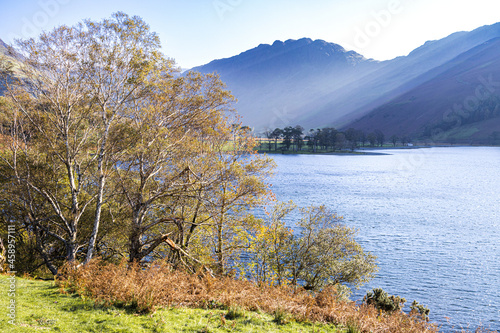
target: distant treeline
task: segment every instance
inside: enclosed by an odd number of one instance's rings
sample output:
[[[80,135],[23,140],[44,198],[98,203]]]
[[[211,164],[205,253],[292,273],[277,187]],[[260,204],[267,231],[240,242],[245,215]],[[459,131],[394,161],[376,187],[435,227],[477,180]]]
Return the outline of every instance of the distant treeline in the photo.
[[[320,150],[325,151],[345,150],[346,149],[354,150],[360,147],[370,146],[371,147],[382,146],[387,142],[385,134],[379,130],[368,133],[364,131],[351,128],[345,131],[340,131],[334,128],[312,129],[306,132],[302,126],[298,125],[294,127],[289,126],[282,129],[277,127],[273,130],[265,130],[264,135],[267,139],[267,146],[261,144],[261,149],[265,149],[271,151],[286,150],[301,151],[306,147],[311,151],[316,152]],[[407,145],[411,140],[405,136],[399,137],[394,135],[389,138],[389,142],[395,146],[399,142],[403,145]]]

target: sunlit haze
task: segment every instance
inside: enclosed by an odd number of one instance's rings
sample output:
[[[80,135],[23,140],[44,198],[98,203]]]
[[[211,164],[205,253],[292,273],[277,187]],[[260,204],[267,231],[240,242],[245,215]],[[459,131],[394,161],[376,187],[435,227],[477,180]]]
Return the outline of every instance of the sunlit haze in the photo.
[[[276,40],[298,39],[304,37],[340,44],[346,49],[353,50],[369,58],[384,60],[407,54],[428,40],[439,39],[458,31],[469,31],[481,26],[499,22],[500,0],[459,1],[445,0],[358,0],[354,1],[336,0],[299,1],[293,0],[212,0],[176,1],[145,0],[141,1],[125,0],[35,0],[15,1],[1,0],[0,29],[0,38],[10,44],[16,38],[36,37],[42,30],[49,30],[61,24],[72,25],[86,18],[97,20],[109,17],[113,12],[122,11],[130,15],[139,15],[160,35],[165,55],[175,59],[182,68],[189,68],[207,63],[214,59],[230,57],[263,43],[271,43]]]

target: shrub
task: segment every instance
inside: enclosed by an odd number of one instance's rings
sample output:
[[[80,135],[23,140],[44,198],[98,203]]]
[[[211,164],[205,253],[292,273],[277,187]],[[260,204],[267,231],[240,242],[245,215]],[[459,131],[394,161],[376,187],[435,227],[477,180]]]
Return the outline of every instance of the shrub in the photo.
[[[406,303],[405,299],[398,296],[390,295],[381,288],[373,288],[372,292],[368,292],[363,301],[367,304],[375,306],[378,309],[389,313],[397,311],[401,311],[404,306],[404,303]]]
[[[420,305],[415,299],[410,307],[411,311],[411,313],[418,313],[423,320],[428,321],[429,321],[429,317],[428,316],[430,312],[430,309],[429,309],[423,305]]]
[[[259,228],[257,233],[252,239],[252,245],[249,250],[252,259],[252,263],[245,273],[256,281],[269,282],[279,285],[289,284],[303,287],[308,290],[318,291],[331,284],[347,284],[358,287],[372,279],[377,269],[375,256],[365,251],[356,240],[356,231],[341,223],[343,218],[337,215],[324,206],[313,206],[303,209],[298,209],[292,202],[277,204],[269,215],[266,225]],[[297,212],[296,231],[286,226],[286,218],[294,218]]]
[[[346,333],[361,333],[361,332],[355,325],[349,324],[348,323]]]

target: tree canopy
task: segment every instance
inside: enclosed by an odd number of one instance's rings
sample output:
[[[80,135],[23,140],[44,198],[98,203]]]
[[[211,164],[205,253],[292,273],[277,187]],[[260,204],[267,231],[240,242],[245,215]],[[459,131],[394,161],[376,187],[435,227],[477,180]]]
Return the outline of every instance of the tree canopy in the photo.
[[[0,77],[6,93],[0,100],[0,211],[0,240],[14,225],[19,255],[17,261],[18,271],[33,272],[44,266],[55,276],[65,262],[87,265],[96,255],[113,263],[125,258],[131,263],[147,264],[158,258],[165,259],[174,267],[183,267],[192,273],[204,268],[212,274],[226,274],[244,262],[260,282],[276,277],[278,283],[300,284],[309,289],[317,289],[329,284],[348,283],[359,284],[371,277],[375,269],[373,256],[364,252],[354,239],[354,231],[340,224],[340,219],[322,206],[300,210],[302,216],[297,222],[298,234],[285,227],[282,218],[296,207],[279,205],[268,221],[257,217],[255,211],[275,200],[266,179],[273,174],[274,162],[266,156],[254,153],[256,142],[249,128],[241,126],[233,108],[235,99],[216,75],[189,72],[180,74],[173,61],[162,54],[158,37],[141,18],[119,12],[101,21],[87,20],[72,27],[62,26],[34,38],[17,42],[24,61],[15,67],[9,62],[0,60]],[[300,150],[303,144],[303,127],[295,126],[267,133],[276,142],[281,135],[286,143]],[[345,136],[332,129],[309,133],[315,145],[327,145],[345,141]]]
[[[324,206],[314,206],[298,209],[293,202],[277,204],[268,215],[267,223],[260,228],[254,239],[252,250],[256,259],[249,273],[255,280],[281,285],[285,284],[300,285],[307,289],[318,290],[330,285],[349,284],[358,286],[372,278],[377,269],[375,259],[372,254],[365,252],[355,239],[356,231],[340,223],[342,219]],[[286,220],[293,220],[295,228],[286,225]]]
[[[272,169],[272,162],[264,157],[243,158],[251,152],[255,141],[239,130],[231,116],[234,99],[217,76],[192,73],[180,77],[174,63],[162,54],[158,37],[141,18],[116,12],[111,18],[96,22],[87,20],[73,27],[63,26],[42,34],[39,38],[19,42],[18,47],[25,60],[20,68],[15,69],[6,62],[2,62],[2,77],[7,91],[2,103],[2,133],[10,139],[1,154],[1,174],[3,223],[17,225],[23,236],[32,238],[34,248],[54,274],[62,261],[90,260],[95,253],[108,256],[128,255],[131,261],[144,259],[160,247],[176,252],[177,260],[189,255],[187,250],[198,230],[235,223],[228,218],[246,221],[243,211],[258,202],[268,191],[263,179]],[[239,217],[227,213],[238,209]],[[227,190],[221,192],[221,184],[227,184]],[[218,253],[217,260],[222,261],[226,259]],[[219,202],[231,192],[233,196]]]

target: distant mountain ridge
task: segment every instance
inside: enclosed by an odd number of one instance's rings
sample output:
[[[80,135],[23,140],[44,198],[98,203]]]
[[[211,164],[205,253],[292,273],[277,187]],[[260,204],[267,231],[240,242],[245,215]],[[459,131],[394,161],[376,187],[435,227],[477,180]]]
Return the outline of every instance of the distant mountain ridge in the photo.
[[[257,127],[283,126],[296,120],[301,115],[300,110],[306,108],[311,99],[316,99],[345,84],[354,80],[359,76],[374,69],[375,61],[367,59],[353,51],[347,51],[339,45],[319,40],[314,41],[308,38],[298,40],[276,41],[272,45],[264,44],[231,58],[216,60],[204,66],[193,68],[193,70],[205,73],[217,72],[239,101],[237,108],[243,116],[245,122]]]
[[[245,123],[259,131],[269,128],[300,124],[307,128],[331,126],[345,128],[363,124],[363,128],[371,128],[364,117],[373,111],[429,81],[438,77],[456,64],[454,59],[491,40],[500,37],[500,23],[479,28],[470,32],[458,32],[440,40],[427,42],[406,56],[387,61],[378,61],[367,59],[354,51],[347,51],[339,45],[319,40],[314,41],[308,38],[275,42],[271,45],[262,45],[233,57],[213,61],[209,64],[192,69],[206,73],[217,72],[239,101],[237,108]],[[418,136],[425,131],[420,128],[408,128],[409,134]],[[384,124],[378,122],[374,124],[383,128],[392,133]],[[435,94],[436,98],[447,99],[444,94]]]
[[[326,42],[322,40],[313,40],[309,38],[304,38],[299,40],[275,41],[272,45],[266,44],[261,44],[255,48],[241,53],[237,56],[225,59],[215,60],[206,65],[192,69],[195,70],[211,70],[209,69],[219,70],[226,75],[230,75],[249,69],[253,70],[261,68],[266,64],[274,72],[282,70],[293,70],[288,66],[292,65],[311,66],[312,69],[318,66],[328,66],[355,65],[366,60],[363,56],[353,51],[347,51],[339,45]]]

